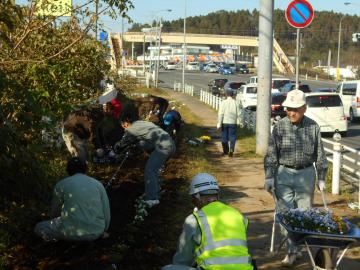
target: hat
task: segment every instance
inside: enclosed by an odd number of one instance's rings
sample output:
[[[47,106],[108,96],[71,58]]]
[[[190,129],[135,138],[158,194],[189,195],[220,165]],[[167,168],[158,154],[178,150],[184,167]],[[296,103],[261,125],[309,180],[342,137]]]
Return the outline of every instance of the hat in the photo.
[[[301,107],[306,104],[305,98],[305,94],[303,91],[299,90],[293,90],[289,92],[288,93],[286,99],[282,104],[282,106],[292,108],[297,108]]]

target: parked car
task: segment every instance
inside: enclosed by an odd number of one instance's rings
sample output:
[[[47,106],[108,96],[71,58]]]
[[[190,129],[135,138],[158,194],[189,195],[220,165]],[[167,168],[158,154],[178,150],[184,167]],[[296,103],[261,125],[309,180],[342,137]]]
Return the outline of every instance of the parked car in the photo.
[[[199,62],[188,62],[187,66],[186,64],[186,69],[189,70],[199,71],[200,69],[200,67]]]
[[[247,85],[242,85],[238,90],[238,92],[236,98],[237,102],[244,108],[249,108],[258,106],[257,105],[257,84],[245,84]]]
[[[242,74],[249,74],[249,70],[247,66],[244,64],[240,64],[236,65],[236,71]]]
[[[347,81],[341,82],[338,86],[336,90],[336,92],[340,94],[341,97],[343,102],[345,115],[349,118],[350,122],[354,122],[356,119],[360,117],[360,80],[357,80],[353,81]]]
[[[225,64],[226,65],[221,66],[218,70],[218,73],[221,74],[226,75],[233,74],[233,72],[230,66]]]
[[[342,136],[346,136],[348,128],[347,119],[344,112],[344,107],[340,95],[336,93],[306,93],[306,99],[307,109],[305,115],[317,122],[320,127],[320,131],[325,133],[329,132],[333,133],[338,130]]]
[[[256,76],[252,76],[248,79],[247,84],[256,84],[258,79],[258,77]]]
[[[236,81],[228,81],[224,86],[224,91],[230,90],[234,91],[235,94],[239,93],[238,92],[238,88],[239,90],[242,85],[246,85],[245,84],[244,82]]]
[[[284,85],[284,86],[279,89],[280,92],[285,93],[286,93],[290,91],[295,89],[296,85],[297,84],[290,82],[292,83],[288,83]],[[311,91],[310,86],[306,84],[300,84],[299,86],[299,90],[303,91],[305,93],[310,93]]]
[[[275,119],[278,115],[281,119],[282,118],[286,116],[286,112],[283,107],[282,104],[284,102],[286,98],[286,94],[277,92],[278,93],[272,93],[271,96],[271,118]]]
[[[204,69],[204,71],[210,73],[214,73],[218,72],[218,67],[214,64],[208,64]]]
[[[175,62],[170,61],[166,63],[165,66],[165,70],[175,70],[177,66],[176,62]]]
[[[229,63],[227,64],[231,69],[234,74],[236,71],[236,67],[235,63]]]
[[[224,91],[224,86],[228,81],[229,80],[225,78],[221,78],[219,79],[214,79],[210,81],[208,85],[209,87],[209,92],[213,94],[214,95],[219,95],[223,93]]]

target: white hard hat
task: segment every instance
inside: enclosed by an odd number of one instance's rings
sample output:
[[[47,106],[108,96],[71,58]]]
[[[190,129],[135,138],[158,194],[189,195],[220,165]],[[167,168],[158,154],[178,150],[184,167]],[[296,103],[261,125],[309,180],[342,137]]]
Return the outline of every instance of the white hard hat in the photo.
[[[200,173],[198,174],[192,178],[192,181],[190,185],[189,194],[192,195],[199,193],[206,194],[216,194],[218,193],[219,187],[217,181],[214,176],[211,175],[207,173]]]

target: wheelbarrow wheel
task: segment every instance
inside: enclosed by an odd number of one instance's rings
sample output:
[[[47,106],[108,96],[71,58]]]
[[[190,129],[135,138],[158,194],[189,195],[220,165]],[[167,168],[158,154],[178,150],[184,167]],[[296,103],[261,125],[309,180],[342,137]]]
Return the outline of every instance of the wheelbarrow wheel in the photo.
[[[322,248],[318,250],[315,257],[315,262],[316,266],[320,267],[320,268],[328,270],[332,270],[333,269],[333,265],[331,255],[328,248],[327,249]]]

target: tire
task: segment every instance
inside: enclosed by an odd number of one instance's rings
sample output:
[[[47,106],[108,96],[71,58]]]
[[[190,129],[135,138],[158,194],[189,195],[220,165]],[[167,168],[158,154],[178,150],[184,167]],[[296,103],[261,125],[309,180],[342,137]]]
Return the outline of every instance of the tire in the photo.
[[[352,109],[350,109],[349,114],[349,121],[352,123],[354,123],[355,119],[354,114]]]
[[[329,249],[321,248],[317,251],[315,258],[315,265],[323,269],[329,270],[333,270],[333,266],[332,259],[330,254]]]

